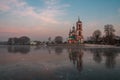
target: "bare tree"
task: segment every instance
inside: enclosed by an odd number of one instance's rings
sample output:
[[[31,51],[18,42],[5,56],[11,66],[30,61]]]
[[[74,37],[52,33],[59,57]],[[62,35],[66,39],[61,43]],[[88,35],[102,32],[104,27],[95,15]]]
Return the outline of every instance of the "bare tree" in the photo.
[[[55,39],[55,43],[60,44],[63,42],[63,38],[60,36],[56,36]]]
[[[48,43],[51,43],[51,37],[48,38]]]
[[[108,24],[104,26],[105,38],[104,39],[105,43],[110,44],[114,44],[114,40],[115,34],[114,35],[115,30],[113,25],[109,24]]]
[[[29,45],[30,43],[30,38],[26,36],[23,36],[19,38],[13,37],[15,38],[9,38],[8,40],[8,44],[11,45]]]
[[[101,31],[99,30],[95,30],[93,33],[93,37],[96,43],[98,43],[99,40],[101,36]]]
[[[29,45],[30,43],[30,38],[26,36],[23,36],[19,38],[19,44],[22,45]]]

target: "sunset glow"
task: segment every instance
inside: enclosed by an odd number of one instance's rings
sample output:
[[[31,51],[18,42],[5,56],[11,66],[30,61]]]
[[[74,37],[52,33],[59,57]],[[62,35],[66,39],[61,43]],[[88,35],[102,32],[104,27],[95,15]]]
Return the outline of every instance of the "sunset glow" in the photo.
[[[109,24],[115,25],[114,26],[116,35],[120,36],[120,0],[90,0],[92,1],[88,0],[1,0],[0,3],[0,41],[5,41],[10,37],[17,37],[25,35],[30,37],[33,40],[42,40],[40,41],[47,40],[49,36],[50,37],[54,38],[54,37],[59,35],[64,37],[65,40],[68,36],[69,29],[75,24],[78,18],[79,15],[80,17],[80,19],[83,23],[83,34],[85,37],[86,38],[87,36],[91,36],[94,30],[98,29],[101,30],[103,35],[104,35],[104,25]]]

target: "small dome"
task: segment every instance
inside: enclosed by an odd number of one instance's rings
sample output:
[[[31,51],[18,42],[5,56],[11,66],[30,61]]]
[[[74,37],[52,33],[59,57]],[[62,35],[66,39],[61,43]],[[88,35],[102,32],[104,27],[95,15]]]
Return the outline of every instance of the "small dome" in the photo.
[[[82,21],[78,21],[77,23],[82,23]]]

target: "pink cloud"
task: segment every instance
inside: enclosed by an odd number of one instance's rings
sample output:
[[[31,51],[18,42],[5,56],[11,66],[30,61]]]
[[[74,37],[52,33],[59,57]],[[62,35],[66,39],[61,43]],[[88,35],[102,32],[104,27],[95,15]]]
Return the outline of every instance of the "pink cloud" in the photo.
[[[14,26],[8,25],[10,26],[4,26],[0,27],[0,33],[8,34],[11,33],[9,34],[17,35],[15,34],[20,35],[35,35],[33,36],[37,35],[41,35],[39,36],[44,35],[42,36],[46,35],[51,34],[49,33],[53,31],[53,30],[46,27],[40,26],[39,24],[39,27],[33,26],[35,27],[26,27],[18,26]],[[2,34],[2,35],[3,35],[4,34]]]
[[[10,9],[9,6],[1,4],[0,5],[0,10],[2,11],[6,11]]]
[[[50,35],[54,36],[61,35],[65,35],[66,32],[64,28],[64,30],[57,31],[55,30],[60,28],[58,27],[62,27],[57,24],[63,24],[61,25],[66,26],[70,23],[68,22],[59,21],[57,17],[60,16],[62,16],[66,14],[65,9],[63,9],[67,7],[70,6],[66,4],[60,5],[58,5],[58,4],[60,0],[44,0],[45,6],[44,8],[38,9],[37,10],[40,12],[36,12],[36,9],[37,8],[29,6],[25,0],[2,0],[1,2],[0,0],[0,4],[3,4],[1,5],[0,5],[0,9],[1,11],[9,13],[9,15],[16,16],[20,15],[18,16],[21,17],[22,15],[22,20],[21,18],[17,18],[17,19],[21,19],[16,21],[15,22],[11,20],[10,22],[6,23],[7,21],[1,24],[0,23],[1,28],[0,26],[0,34],[1,34],[0,36],[4,36],[1,33],[2,33],[7,36],[8,35],[13,36],[28,35],[33,37],[35,36],[44,37]],[[25,18],[32,19],[27,21],[27,19]],[[2,8],[1,10],[1,6],[4,6]],[[45,2],[48,1],[47,3]],[[33,25],[32,23],[33,20]],[[29,23],[30,21],[30,25]],[[23,22],[24,21],[26,22]],[[36,21],[38,22],[35,22]],[[11,22],[13,23],[10,23]],[[16,22],[18,23],[15,23]]]
[[[41,9],[37,9],[41,12],[36,12],[35,9],[37,8],[29,6],[25,0],[3,0],[5,1],[1,1],[0,4],[0,10],[5,11],[7,11],[15,15],[25,16],[30,17],[36,19],[38,19],[44,23],[50,23],[55,24],[59,23],[58,19],[57,18],[58,14],[60,17],[60,15],[64,15],[65,13],[66,12],[62,9],[69,6],[66,4],[62,5],[58,5],[59,1],[60,0],[43,0],[45,4],[46,7],[45,7]]]

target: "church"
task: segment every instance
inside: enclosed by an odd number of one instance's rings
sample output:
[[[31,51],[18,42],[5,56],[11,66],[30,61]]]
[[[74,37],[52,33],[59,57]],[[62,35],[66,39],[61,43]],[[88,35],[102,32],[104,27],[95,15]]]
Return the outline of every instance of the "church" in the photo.
[[[73,24],[72,30],[71,28],[69,32],[68,43],[72,44],[73,43],[77,43],[75,44],[79,43],[77,44],[83,43],[83,39],[82,30],[82,20],[81,22],[79,17],[78,16],[78,21],[76,23],[76,28]]]

